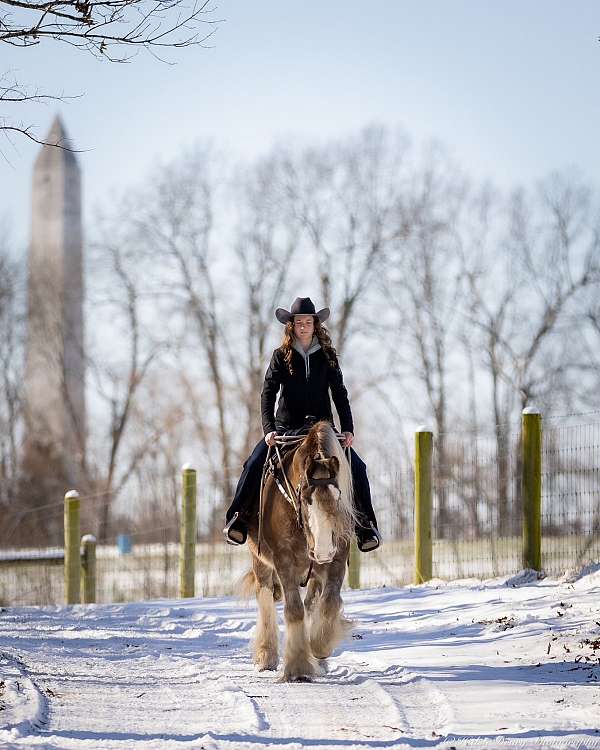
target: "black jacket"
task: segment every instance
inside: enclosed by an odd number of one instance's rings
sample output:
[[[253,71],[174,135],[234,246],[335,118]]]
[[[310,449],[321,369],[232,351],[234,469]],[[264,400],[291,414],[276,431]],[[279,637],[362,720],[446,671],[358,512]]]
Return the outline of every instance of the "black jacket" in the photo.
[[[353,432],[353,420],[347,392],[339,365],[332,367],[321,349],[309,355],[310,365],[308,377],[303,358],[296,350],[292,350],[292,366],[294,373],[290,374],[281,349],[276,349],[273,353],[270,364],[267,370],[261,395],[262,424],[265,435],[274,430],[280,433],[302,427],[307,415],[333,422],[329,390],[339,415],[341,432]],[[280,388],[282,388],[275,416],[275,402]]]

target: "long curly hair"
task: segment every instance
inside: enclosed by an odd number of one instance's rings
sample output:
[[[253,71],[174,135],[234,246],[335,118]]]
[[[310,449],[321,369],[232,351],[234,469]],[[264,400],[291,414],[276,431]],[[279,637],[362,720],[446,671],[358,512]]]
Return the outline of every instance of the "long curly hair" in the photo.
[[[317,338],[331,367],[336,367],[338,363],[337,354],[335,349],[332,344],[329,332],[324,324],[322,324],[317,316],[313,316],[314,322],[314,334]],[[293,374],[292,358],[293,344],[295,340],[293,318],[285,324],[282,342],[279,348],[282,352],[290,374]]]

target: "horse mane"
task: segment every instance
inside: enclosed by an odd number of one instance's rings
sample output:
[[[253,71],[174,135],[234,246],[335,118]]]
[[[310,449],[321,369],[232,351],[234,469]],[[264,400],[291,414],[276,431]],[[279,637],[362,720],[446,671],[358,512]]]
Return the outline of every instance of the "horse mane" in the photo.
[[[306,458],[324,459],[332,457],[336,457],[339,463],[338,484],[341,493],[339,502],[341,512],[350,516],[356,522],[356,514],[353,501],[353,486],[351,469],[344,452],[330,422],[322,419],[311,428],[304,443],[304,447],[306,451]]]

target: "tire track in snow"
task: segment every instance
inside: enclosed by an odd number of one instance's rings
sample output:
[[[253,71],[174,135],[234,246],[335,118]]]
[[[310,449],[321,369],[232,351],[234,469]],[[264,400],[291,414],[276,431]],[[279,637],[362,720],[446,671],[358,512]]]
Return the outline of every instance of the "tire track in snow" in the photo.
[[[263,694],[256,700],[269,722],[268,737],[301,742],[307,739],[313,746],[318,743],[327,744],[333,741],[347,740],[362,741],[373,740],[390,742],[398,738],[398,713],[395,705],[376,683],[371,681],[348,683],[330,680],[325,675],[311,683],[276,683],[274,679],[268,686],[263,686]]]
[[[29,675],[26,664],[15,655],[7,653],[0,653],[0,674],[2,678],[0,697],[0,742],[6,742],[27,735],[43,726],[47,719],[48,706],[46,698],[43,693]]]
[[[248,641],[244,639],[243,644],[223,655],[213,652],[212,657],[200,662],[193,657],[183,657],[207,692],[216,697],[226,693],[235,696],[234,719],[231,726],[210,727],[210,735],[215,739],[227,739],[232,730],[237,737],[257,740],[282,739],[301,742],[303,737],[315,745],[352,740],[368,742],[397,742],[406,737],[432,737],[432,729],[439,730],[447,702],[439,691],[427,681],[396,665],[378,671],[368,664],[349,664],[340,657],[329,659],[329,671],[309,683],[277,683],[279,672],[258,673],[254,669]],[[218,620],[204,624],[217,636],[228,638],[232,633],[244,630],[250,635],[246,626],[234,619]]]
[[[24,620],[19,635],[30,665],[21,664],[19,674],[26,672],[44,688],[38,693],[46,708],[42,712],[30,699],[32,722],[21,721],[18,732],[12,727],[9,739],[18,747],[147,747],[149,743],[161,745],[163,741],[189,743],[216,729],[235,733],[241,724],[247,732],[258,733],[268,726],[255,703],[233,684],[222,681],[216,684],[207,679],[216,660],[220,659],[222,639],[249,628],[242,620],[199,616],[187,610],[187,621],[176,611],[144,607],[144,616],[133,618],[117,607],[107,607],[105,612],[95,613],[96,622],[90,622],[85,611],[79,618],[76,610],[56,614],[64,620],[61,627],[52,626],[53,612],[46,615],[45,639]],[[165,623],[164,617],[178,618]],[[4,664],[3,677],[8,672]]]
[[[66,671],[60,667],[47,673],[44,680],[54,693],[47,727],[40,734],[48,737],[67,737],[84,741],[113,742],[117,746],[132,747],[136,745],[143,747],[151,740],[190,740],[215,730],[217,718],[219,731],[236,732],[242,725],[246,731],[259,732],[266,726],[254,703],[241,689],[230,681],[215,682],[203,678],[202,668],[211,669],[208,665],[177,656],[168,656],[158,660],[146,657],[111,663],[86,661],[84,675],[82,667]]]
[[[387,704],[394,707],[396,716],[396,723],[392,725],[403,739],[430,739],[444,735],[446,727],[453,717],[453,712],[450,704],[443,692],[429,680],[399,665],[390,665],[381,670],[376,669],[370,663],[344,660],[346,654],[335,659],[336,668],[330,673],[342,681],[376,685],[381,695],[380,704]]]
[[[396,683],[382,684],[382,688],[386,690],[396,705],[402,716],[405,726],[405,736],[417,739],[421,739],[446,736],[448,725],[451,725],[454,715],[451,705],[444,693],[428,679],[415,675],[409,680],[400,685]]]
[[[312,746],[350,740],[392,742],[401,736],[401,717],[395,702],[376,680],[363,678],[347,667],[335,668],[309,683],[278,683],[279,672],[257,672],[253,665],[249,645],[247,640],[226,657],[216,653],[201,662],[189,656],[182,660],[182,668],[185,662],[211,701],[221,700],[225,693],[233,697],[229,715],[232,722],[206,727],[213,739],[248,741],[263,743],[283,739],[300,743],[308,739]],[[226,630],[232,629],[230,620]]]
[[[392,666],[380,672],[367,664],[351,665],[342,661],[341,657],[331,658],[328,672],[309,683],[277,683],[280,672],[256,672],[253,667],[251,653],[245,648],[240,648],[235,666],[225,660],[205,664],[203,679],[214,684],[221,684],[221,688],[241,691],[254,703],[259,730],[254,736],[255,740],[283,739],[300,742],[307,739],[314,747],[352,740],[359,742],[397,742],[408,737],[432,737],[432,726],[439,728],[440,721],[432,716],[432,707],[446,707],[446,703],[434,686],[399,666]],[[248,722],[239,722],[238,731],[248,736]],[[210,733],[214,739],[226,739],[226,732]]]

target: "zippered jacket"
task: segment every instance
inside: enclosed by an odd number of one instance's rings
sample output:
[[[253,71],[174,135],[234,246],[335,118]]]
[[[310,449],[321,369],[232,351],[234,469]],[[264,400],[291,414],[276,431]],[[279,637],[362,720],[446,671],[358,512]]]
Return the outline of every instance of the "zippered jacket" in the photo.
[[[300,347],[292,349],[292,367],[294,372],[290,375],[283,351],[279,348],[274,351],[266,373],[261,396],[262,425],[265,435],[273,431],[280,433],[303,427],[307,415],[333,422],[330,393],[338,413],[342,432],[353,432],[353,420],[347,393],[339,363],[332,367],[320,345],[314,343],[305,354]],[[276,414],[275,403],[280,392]]]

